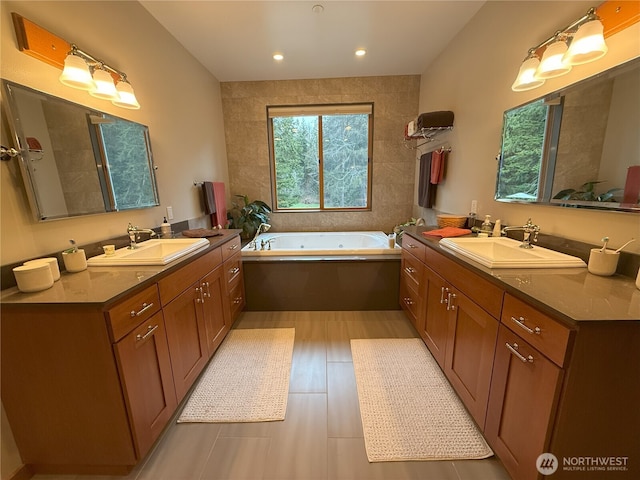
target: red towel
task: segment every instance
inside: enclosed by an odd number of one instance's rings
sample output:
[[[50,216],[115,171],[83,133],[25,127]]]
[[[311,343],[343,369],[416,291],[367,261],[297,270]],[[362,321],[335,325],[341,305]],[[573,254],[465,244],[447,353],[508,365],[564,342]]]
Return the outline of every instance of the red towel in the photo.
[[[463,236],[464,235],[471,234],[472,230],[455,227],[443,227],[445,228],[438,229],[422,232],[426,236],[437,236],[442,238],[451,237]]]
[[[444,168],[444,164],[446,152],[443,150],[437,150],[432,152],[431,163],[431,167],[430,184],[439,184],[443,179]]]
[[[628,170],[624,190],[622,203],[626,204],[637,205],[640,193],[640,165],[633,165],[628,168]]]
[[[211,214],[212,226],[216,226],[220,225],[224,228],[226,228],[228,223],[227,216],[226,203],[225,186],[223,182],[213,182],[213,190],[215,206],[215,212]]]

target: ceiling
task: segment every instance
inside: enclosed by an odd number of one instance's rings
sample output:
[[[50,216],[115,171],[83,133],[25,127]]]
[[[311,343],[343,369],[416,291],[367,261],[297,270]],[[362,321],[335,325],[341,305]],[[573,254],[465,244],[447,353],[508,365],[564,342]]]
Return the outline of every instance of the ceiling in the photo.
[[[141,4],[201,63],[220,81],[243,81],[421,74],[483,5],[485,1],[435,1],[342,1],[338,0],[286,1],[148,0],[140,0]],[[359,48],[367,49],[365,57],[356,57],[354,51]],[[280,62],[273,60],[273,53],[281,53],[285,58]],[[314,5],[322,5],[321,12],[314,12]]]

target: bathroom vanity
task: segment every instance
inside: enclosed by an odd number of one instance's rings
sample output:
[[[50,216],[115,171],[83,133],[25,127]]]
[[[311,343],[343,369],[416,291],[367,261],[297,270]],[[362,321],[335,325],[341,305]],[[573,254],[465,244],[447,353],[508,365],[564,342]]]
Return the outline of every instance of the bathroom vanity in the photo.
[[[542,478],[536,467],[537,456],[547,452],[556,456],[559,464],[553,479],[574,479],[590,471],[578,469],[594,458],[607,464],[591,471],[594,478],[632,479],[640,477],[640,412],[637,407],[640,402],[640,294],[629,277],[599,277],[589,274],[586,268],[546,269],[490,269],[439,246],[437,239],[424,238],[421,228],[412,228],[405,232],[402,242],[400,301],[402,307],[490,444],[514,480],[530,480]]]
[[[81,273],[65,274],[51,289],[33,294],[20,293],[14,288],[2,292],[1,354],[2,398],[13,433],[24,463],[35,473],[86,474],[126,474],[146,455],[223,339],[245,304],[239,231],[232,230],[210,240],[210,245],[163,266],[90,267]]]

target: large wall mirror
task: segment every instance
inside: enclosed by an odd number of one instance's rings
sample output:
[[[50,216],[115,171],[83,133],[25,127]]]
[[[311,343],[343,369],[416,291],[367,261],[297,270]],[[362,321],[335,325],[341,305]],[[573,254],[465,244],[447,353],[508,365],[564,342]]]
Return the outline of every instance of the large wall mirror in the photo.
[[[505,112],[495,198],[499,201],[535,203],[577,208],[587,208],[640,213],[640,58],[634,60]]]
[[[38,221],[42,221],[124,210],[158,206],[159,201],[148,128],[143,125],[97,111],[8,81],[2,80],[7,114],[17,150],[20,166],[31,208]]]

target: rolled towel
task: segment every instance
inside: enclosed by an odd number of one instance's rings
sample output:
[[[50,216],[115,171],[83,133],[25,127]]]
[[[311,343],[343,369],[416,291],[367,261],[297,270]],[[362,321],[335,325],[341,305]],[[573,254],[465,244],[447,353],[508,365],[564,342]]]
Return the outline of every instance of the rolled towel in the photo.
[[[454,113],[451,111],[434,111],[436,112],[423,113],[418,116],[417,121],[417,126],[418,130],[425,128],[452,127],[454,119]]]

